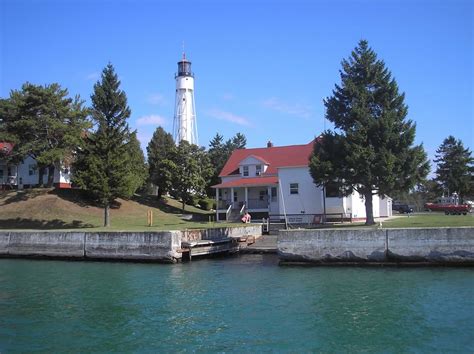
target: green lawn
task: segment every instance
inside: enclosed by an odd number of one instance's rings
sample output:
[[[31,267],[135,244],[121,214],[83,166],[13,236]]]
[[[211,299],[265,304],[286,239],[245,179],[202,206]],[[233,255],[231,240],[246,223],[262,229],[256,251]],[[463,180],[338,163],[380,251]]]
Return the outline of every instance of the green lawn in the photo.
[[[434,212],[432,213],[415,214],[408,216],[403,216],[382,222],[383,228],[394,228],[417,227],[449,227],[470,226],[474,226],[474,214],[462,215],[446,215],[443,213]]]
[[[0,229],[19,230],[49,230],[58,229],[69,230],[86,229],[91,231],[114,230],[145,230],[149,231],[160,230],[175,230],[232,226],[241,225],[239,224],[214,223],[215,213],[202,210],[193,206],[186,205],[183,213],[180,202],[170,198],[159,200],[153,196],[137,196],[130,200],[120,200],[111,208],[110,213],[111,227],[103,228],[103,210],[84,199],[79,191],[69,190],[39,189],[29,190],[0,192]],[[154,218],[152,227],[147,227],[147,213],[150,209],[153,213]]]
[[[394,214],[398,217],[392,219],[382,220],[382,228],[403,228],[426,227],[452,227],[469,226],[474,227],[474,214],[462,215],[444,215],[444,213],[434,213],[422,213],[409,215],[402,215]],[[332,224],[329,228],[367,228],[362,221],[359,223],[354,223]],[[378,223],[370,228],[379,228],[380,224]],[[328,226],[323,227],[328,228]]]

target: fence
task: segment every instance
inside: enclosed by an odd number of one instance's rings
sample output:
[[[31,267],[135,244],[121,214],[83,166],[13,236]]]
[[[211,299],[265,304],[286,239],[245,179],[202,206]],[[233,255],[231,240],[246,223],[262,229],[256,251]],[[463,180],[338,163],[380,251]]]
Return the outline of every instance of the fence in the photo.
[[[325,214],[287,214],[285,219],[285,215],[270,215],[268,219],[262,220],[264,225],[264,230],[268,232],[271,231],[275,231],[280,229],[305,228],[315,228],[326,223],[337,223],[352,222],[352,214],[344,213],[329,213]]]

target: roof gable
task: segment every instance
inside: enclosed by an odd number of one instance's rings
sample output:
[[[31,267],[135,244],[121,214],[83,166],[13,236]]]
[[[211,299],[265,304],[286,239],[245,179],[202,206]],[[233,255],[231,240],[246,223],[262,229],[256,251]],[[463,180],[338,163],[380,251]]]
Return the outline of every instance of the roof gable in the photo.
[[[268,165],[269,163],[261,157],[253,155],[251,155],[246,157],[241,161],[240,161],[239,165],[246,165],[259,164],[263,164]]]
[[[248,149],[239,149],[234,151],[226,163],[219,175],[221,177],[231,175],[235,170],[239,168],[239,164],[247,158],[253,157],[263,161],[268,165],[265,175],[277,174],[277,169],[283,167],[308,166],[311,153],[313,149],[313,140],[309,143],[304,145],[296,145],[276,147],[272,147]]]

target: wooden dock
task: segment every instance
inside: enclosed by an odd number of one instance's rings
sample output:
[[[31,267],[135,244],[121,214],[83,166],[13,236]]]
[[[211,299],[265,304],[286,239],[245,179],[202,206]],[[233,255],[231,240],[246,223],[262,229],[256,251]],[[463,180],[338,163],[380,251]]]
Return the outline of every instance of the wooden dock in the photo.
[[[192,260],[193,257],[200,256],[210,255],[222,253],[235,253],[239,251],[239,243],[237,239],[229,238],[218,240],[199,240],[187,242],[182,242],[180,251],[185,259]]]

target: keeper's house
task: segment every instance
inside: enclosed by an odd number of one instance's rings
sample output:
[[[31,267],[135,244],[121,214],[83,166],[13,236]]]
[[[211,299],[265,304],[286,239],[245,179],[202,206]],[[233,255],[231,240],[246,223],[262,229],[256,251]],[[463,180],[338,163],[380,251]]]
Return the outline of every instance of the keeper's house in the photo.
[[[265,148],[243,149],[235,150],[220,173],[221,183],[212,187],[216,189],[217,211],[217,221],[235,220],[245,211],[249,212],[253,218],[269,217],[283,219],[286,213],[290,222],[318,222],[321,214],[326,214],[330,217],[337,218],[342,217],[353,220],[365,220],[365,206],[364,201],[357,192],[347,197],[341,197],[337,191],[327,188],[324,196],[323,189],[315,185],[309,171],[309,161],[313,148],[313,141],[305,145],[298,145],[275,147],[270,141]],[[386,217],[391,215],[392,198],[373,196],[374,217]]]
[[[32,156],[27,156],[24,160],[19,163],[10,163],[0,157],[0,190],[9,189],[17,189],[30,188],[40,185],[37,161]],[[56,188],[71,188],[71,175],[70,168],[64,164],[60,168],[56,167],[54,171],[53,181]],[[3,155],[7,155],[10,154],[13,148],[13,144],[6,142],[0,142],[0,150]],[[43,184],[46,184],[48,180],[48,169],[45,170],[43,177]]]

